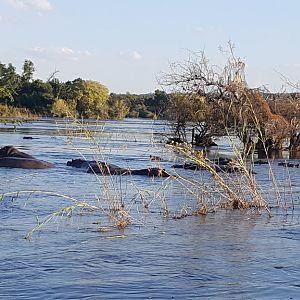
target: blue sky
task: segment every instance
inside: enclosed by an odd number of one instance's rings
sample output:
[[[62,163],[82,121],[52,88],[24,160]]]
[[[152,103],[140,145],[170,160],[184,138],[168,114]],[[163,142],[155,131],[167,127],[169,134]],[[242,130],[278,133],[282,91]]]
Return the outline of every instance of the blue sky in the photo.
[[[249,1],[221,0],[88,0],[0,0],[0,34],[1,38],[0,59],[2,63],[12,62],[20,73],[22,64],[25,59],[30,59],[34,62],[36,69],[35,77],[46,80],[54,70],[59,70],[57,77],[63,81],[79,78],[97,80],[108,87],[111,92],[149,93],[160,87],[156,79],[161,72],[168,72],[169,62],[181,61],[188,57],[190,51],[204,50],[212,64],[222,64],[224,56],[218,51],[219,46],[226,47],[229,40],[235,44],[235,53],[246,62],[246,77],[250,86],[255,87],[264,85],[272,91],[279,91],[284,84],[281,73],[295,83],[300,79],[300,16],[300,0],[253,0]]]

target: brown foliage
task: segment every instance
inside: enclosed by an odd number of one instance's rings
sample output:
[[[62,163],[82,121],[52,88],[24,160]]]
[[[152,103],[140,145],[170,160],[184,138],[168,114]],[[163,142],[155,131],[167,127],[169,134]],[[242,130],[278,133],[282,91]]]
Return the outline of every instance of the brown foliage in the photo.
[[[274,112],[282,116],[289,122],[290,126],[290,144],[289,146],[290,150],[300,151],[300,93],[286,93],[284,94],[273,95],[273,97],[268,97],[268,102],[273,112]]]
[[[251,116],[253,124],[256,126],[259,139],[263,142],[268,141],[268,145],[271,149],[269,150],[280,150],[285,139],[289,136],[290,130],[290,126],[288,122],[282,115],[276,114],[272,112],[270,106],[264,98],[262,93],[257,90],[250,90],[245,90],[245,95],[247,103],[250,107]]]
[[[181,95],[184,100],[177,104],[179,115],[175,116],[174,120],[180,120],[179,116],[184,112],[186,113],[184,120],[194,122],[194,127],[200,124],[205,125],[204,128],[209,128],[208,133],[213,134],[221,130],[225,135],[229,131],[234,131],[244,143],[258,141],[263,144],[262,148],[266,149],[266,145],[271,150],[281,150],[285,139],[290,137],[293,127],[291,120],[296,119],[285,113],[278,113],[270,107],[262,92],[256,89],[250,89],[247,85],[244,74],[244,69],[245,65],[241,59],[234,56],[233,51],[233,45],[229,42],[229,57],[224,67],[220,68],[210,64],[203,52],[191,56],[188,60],[181,63],[176,63],[171,65],[171,73],[164,76],[161,83],[166,86],[171,88]],[[200,109],[195,106],[193,101],[201,96],[202,101]]]

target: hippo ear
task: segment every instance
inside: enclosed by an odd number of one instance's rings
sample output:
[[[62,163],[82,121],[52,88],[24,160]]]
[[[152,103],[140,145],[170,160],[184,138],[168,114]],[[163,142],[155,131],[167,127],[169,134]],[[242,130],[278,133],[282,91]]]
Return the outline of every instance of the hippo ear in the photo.
[[[13,153],[14,151],[13,152],[14,148],[11,146],[7,146],[6,153],[9,154]]]
[[[10,155],[8,156],[12,156],[19,153],[20,151],[12,146],[8,146],[8,148],[7,153]]]
[[[1,151],[2,152],[6,154],[4,155],[9,155],[11,153],[11,149],[13,149],[13,147],[11,146],[6,146],[2,148]]]

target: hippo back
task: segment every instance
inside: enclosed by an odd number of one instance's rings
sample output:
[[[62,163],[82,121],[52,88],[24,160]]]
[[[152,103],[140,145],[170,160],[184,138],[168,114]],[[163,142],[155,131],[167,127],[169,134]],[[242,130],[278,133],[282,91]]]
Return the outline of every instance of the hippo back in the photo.
[[[54,165],[45,161],[29,158],[9,157],[3,157],[5,158],[0,158],[0,167],[14,168],[31,169],[45,169],[54,167]]]

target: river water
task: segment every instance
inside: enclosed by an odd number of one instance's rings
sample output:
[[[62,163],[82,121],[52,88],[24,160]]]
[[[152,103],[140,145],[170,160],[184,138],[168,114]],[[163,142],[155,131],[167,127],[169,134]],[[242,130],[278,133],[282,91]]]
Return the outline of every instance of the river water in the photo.
[[[272,193],[274,182],[266,165],[255,166],[256,180],[271,204],[276,205],[280,194],[280,202],[286,205],[286,210],[272,208],[271,219],[265,211],[245,210],[218,210],[205,216],[174,217],[198,206],[195,196],[177,180],[136,176],[108,176],[100,177],[66,166],[67,161],[74,158],[101,159],[127,168],[143,168],[161,166],[174,173],[171,167],[178,159],[178,155],[173,153],[161,143],[168,130],[163,122],[133,119],[100,123],[91,122],[82,124],[64,120],[44,119],[30,123],[0,125],[0,146],[12,145],[40,159],[54,163],[56,168],[45,170],[28,170],[0,168],[1,180],[0,193],[4,195],[0,203],[0,299],[234,299],[300,299],[300,224],[299,220],[300,168],[286,168],[279,166],[276,160],[272,162],[277,193]],[[115,228],[118,212],[114,214],[111,209],[124,203],[124,211],[128,212],[131,223],[123,229]],[[196,178],[205,183],[213,181],[207,171],[176,170],[179,175],[192,180]],[[232,155],[228,142],[220,138],[217,151],[222,155]],[[59,213],[64,208],[83,202],[95,206],[95,210],[69,209]],[[39,224],[44,222],[50,216],[54,217],[32,234],[31,239],[24,238]],[[163,159],[159,162],[151,162],[148,155],[157,155]],[[22,139],[27,135],[34,139]]]

